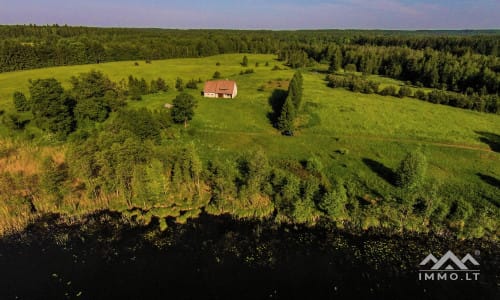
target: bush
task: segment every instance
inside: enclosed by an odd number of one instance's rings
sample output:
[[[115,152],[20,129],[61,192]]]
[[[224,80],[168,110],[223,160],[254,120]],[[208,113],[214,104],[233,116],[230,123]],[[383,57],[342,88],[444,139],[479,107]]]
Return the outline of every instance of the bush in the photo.
[[[186,84],[186,88],[193,89],[197,89],[197,81],[193,79],[192,79]]]
[[[221,77],[221,73],[218,71],[214,72],[214,73],[212,77],[214,79],[219,79]]]
[[[397,180],[397,185],[402,188],[409,189],[415,188],[420,186],[424,181],[427,169],[427,161],[425,156],[419,151],[415,151],[409,153],[401,162],[399,167],[396,172]]]
[[[246,69],[245,71],[241,70],[243,71],[240,71],[240,75],[249,74],[254,73],[254,70],[252,69]]]
[[[318,157],[310,157],[306,162],[306,168],[309,172],[316,173],[320,174],[323,170],[323,165],[321,161],[320,161]]]
[[[407,97],[411,97],[413,96],[413,92],[412,92],[411,88],[410,88],[406,86],[401,86],[399,90],[398,95],[400,98]]]
[[[387,86],[380,91],[379,94],[383,96],[397,96],[398,93],[397,92],[395,87],[391,85]]]
[[[414,97],[420,100],[428,101],[426,100],[428,100],[427,95],[424,91],[419,89],[420,90],[415,91]]]

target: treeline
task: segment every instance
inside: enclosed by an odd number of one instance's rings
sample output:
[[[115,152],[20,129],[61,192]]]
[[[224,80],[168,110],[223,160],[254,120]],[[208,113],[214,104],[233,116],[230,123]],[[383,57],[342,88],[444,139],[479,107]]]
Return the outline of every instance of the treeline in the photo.
[[[329,45],[351,46],[355,45],[394,46],[421,50],[427,48],[460,56],[472,53],[498,57],[498,32],[471,32],[447,32],[429,32],[423,33],[396,31],[321,30],[309,31],[248,31],[226,30],[176,30],[75,27],[53,25],[53,26],[18,25],[16,26],[0,26],[0,72],[64,65],[83,64],[125,60],[144,60],[149,61],[157,59],[206,56],[227,53],[272,53],[277,54],[296,68],[328,57],[318,57]]]
[[[440,52],[428,48],[424,50],[413,50],[408,48],[394,47],[360,47],[346,46],[342,47],[333,45],[323,49],[322,53],[317,53],[316,60],[329,60],[331,72],[350,66],[354,66],[356,71],[366,74],[376,74],[411,82],[416,85],[442,89],[458,92],[466,92],[470,94],[474,92],[485,94],[497,94],[500,90],[500,59],[492,56],[473,55],[469,53],[459,56],[446,52]]]
[[[498,95],[494,94],[477,94],[479,93],[465,94],[442,90],[434,89],[429,92],[420,89],[414,90],[407,86],[402,86],[398,88],[393,85],[389,85],[381,89],[379,83],[353,74],[343,75],[331,74],[326,77],[328,87],[336,88],[345,88],[354,92],[359,92],[367,94],[371,94],[375,93],[383,96],[406,97],[410,97],[433,103],[438,104],[490,113],[500,113],[500,99]]]

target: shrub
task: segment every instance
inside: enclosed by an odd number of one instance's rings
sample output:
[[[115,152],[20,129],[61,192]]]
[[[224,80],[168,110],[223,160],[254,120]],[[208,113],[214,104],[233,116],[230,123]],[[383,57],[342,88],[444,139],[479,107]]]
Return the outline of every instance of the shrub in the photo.
[[[252,69],[246,69],[245,71],[241,70],[243,71],[240,71],[240,75],[249,74],[254,73],[254,70]]]
[[[397,185],[401,187],[406,189],[410,189],[415,188],[419,186],[424,182],[425,176],[427,169],[427,161],[425,156],[419,151],[411,152],[402,160],[396,173],[397,177]]]
[[[419,89],[420,90],[415,91],[414,97],[418,99],[426,101],[428,100],[427,95],[424,91]]]
[[[221,77],[221,73],[218,71],[214,72],[214,73],[212,77],[214,79],[219,79]]]
[[[396,88],[394,86],[390,85],[388,86],[387,86],[380,91],[379,94],[385,96],[396,96],[397,94]]]
[[[401,86],[399,90],[398,95],[400,98],[407,97],[412,97],[413,93],[411,89],[412,88],[410,88],[406,86]]]
[[[186,84],[186,88],[193,89],[197,89],[197,81],[193,79],[192,79]]]

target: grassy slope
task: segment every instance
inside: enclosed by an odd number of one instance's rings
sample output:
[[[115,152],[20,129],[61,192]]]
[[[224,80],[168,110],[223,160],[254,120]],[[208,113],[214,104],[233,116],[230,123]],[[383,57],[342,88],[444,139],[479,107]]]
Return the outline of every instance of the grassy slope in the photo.
[[[308,102],[315,103],[311,126],[303,129],[293,138],[281,136],[271,125],[266,115],[270,110],[268,99],[273,90],[257,91],[258,87],[270,80],[291,78],[294,70],[270,71],[276,62],[271,55],[249,55],[249,68],[254,68],[257,73],[245,75],[238,75],[244,68],[239,65],[243,55],[235,54],[196,59],[179,59],[156,61],[149,65],[141,62],[138,68],[131,62],[121,62],[92,65],[61,67],[0,74],[0,106],[8,110],[12,108],[10,96],[14,90],[27,91],[27,80],[53,76],[67,84],[70,76],[93,69],[101,70],[115,81],[125,78],[130,74],[150,80],[159,76],[164,77],[172,88],[177,75],[186,81],[192,78],[206,80],[217,70],[221,72],[223,77],[238,80],[239,95],[235,100],[201,98],[199,91],[188,90],[200,101],[195,116],[182,140],[194,141],[205,159],[223,155],[232,156],[249,149],[260,147],[273,157],[304,159],[314,155],[320,157],[334,174],[355,174],[372,183],[382,194],[393,188],[365,164],[362,159],[371,159],[391,168],[395,167],[406,152],[420,146],[429,158],[431,176],[437,180],[462,184],[470,182],[490,190],[495,188],[479,179],[477,172],[500,178],[500,154],[489,151],[489,146],[482,142],[480,132],[500,134],[500,116],[481,113],[427,103],[418,100],[360,94],[326,87],[322,74],[311,72],[304,73],[304,104]],[[153,109],[162,109],[164,103],[171,102],[177,93],[171,89],[169,93],[145,96],[143,101],[129,103],[133,107],[147,107]],[[340,149],[347,149],[350,154],[344,155],[336,153]],[[263,67],[266,60],[270,63],[270,67]],[[259,62],[261,67],[254,67],[255,62]],[[469,147],[479,149],[462,149]]]

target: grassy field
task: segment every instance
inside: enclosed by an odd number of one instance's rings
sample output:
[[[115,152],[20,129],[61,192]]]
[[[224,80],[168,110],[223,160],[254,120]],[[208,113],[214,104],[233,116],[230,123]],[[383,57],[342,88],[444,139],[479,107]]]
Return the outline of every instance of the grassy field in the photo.
[[[0,109],[13,110],[11,95],[16,90],[27,92],[28,79],[55,77],[68,86],[70,77],[94,69],[102,71],[116,82],[132,75],[150,80],[161,76],[172,88],[176,77],[180,77],[186,82],[191,79],[208,80],[216,70],[222,73],[222,78],[236,79],[238,86],[238,95],[236,99],[211,99],[201,97],[202,84],[195,90],[189,90],[198,100],[196,115],[186,130],[179,128],[181,141],[194,142],[204,160],[220,156],[234,156],[251,149],[262,148],[273,158],[307,159],[312,156],[319,157],[332,174],[358,176],[371,183],[382,193],[389,191],[393,188],[380,171],[385,168],[394,169],[407,151],[420,147],[427,156],[430,164],[430,175],[434,180],[447,184],[465,185],[470,183],[497,194],[499,188],[481,178],[480,174],[500,179],[500,156],[495,135],[500,135],[500,116],[433,104],[413,99],[361,94],[327,87],[323,75],[312,70],[304,70],[304,90],[302,127],[293,138],[282,136],[272,126],[267,116],[271,110],[269,99],[275,87],[273,82],[290,79],[294,71],[285,67],[271,55],[248,55],[250,65],[244,68],[240,64],[243,54],[231,54],[195,59],[178,59],[155,61],[148,65],[139,60],[139,66],[134,66],[134,62],[120,62],[92,65],[60,67],[0,74]],[[177,93],[173,88],[167,93],[144,96],[142,101],[129,102],[129,106],[136,108],[163,109],[163,105],[172,101]],[[243,75],[238,74],[248,68],[253,68],[256,73]],[[385,83],[398,84],[393,79],[377,78]],[[280,65],[284,70],[272,71],[273,65]],[[263,90],[258,89],[263,85],[267,87]],[[5,132],[5,128],[0,128],[0,133]]]

